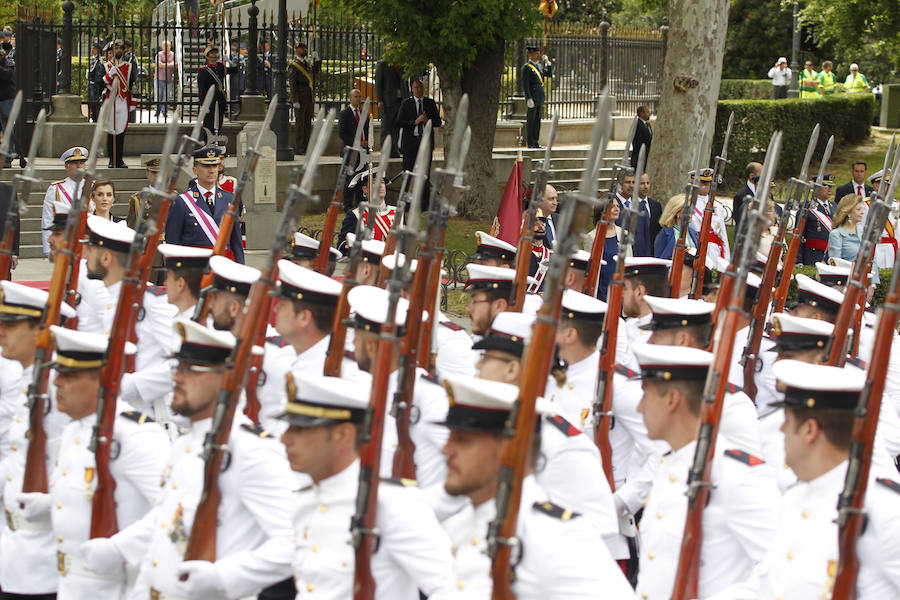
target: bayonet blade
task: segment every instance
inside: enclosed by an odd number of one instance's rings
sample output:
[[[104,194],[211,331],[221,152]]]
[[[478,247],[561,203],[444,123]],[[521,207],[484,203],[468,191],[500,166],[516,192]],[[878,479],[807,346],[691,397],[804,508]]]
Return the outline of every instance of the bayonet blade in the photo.
[[[824,151],[817,178],[817,183],[822,184],[822,178],[823,178],[829,162],[833,150],[834,144],[834,136],[832,135],[827,142],[826,147]]]
[[[542,167],[545,170],[549,170],[550,166],[550,160],[552,147],[553,147],[557,131],[558,123],[559,119],[558,114],[552,114],[551,124],[545,149],[544,161]]]
[[[108,120],[110,112],[113,110],[114,97],[110,96],[102,104],[94,130],[90,148],[89,147],[88,158],[85,168],[85,172],[92,175],[95,173],[101,139],[106,133],[105,126]]]
[[[467,127],[469,100],[468,95],[464,94],[461,99],[455,116],[453,133],[449,148],[449,154],[447,155],[446,170],[450,173],[456,173],[462,166],[464,158],[461,154],[463,137]]]
[[[601,149],[602,141],[608,140],[609,120],[609,97],[604,93],[597,100],[595,111],[595,121],[592,133],[590,149],[584,163],[584,171],[578,192],[582,198],[593,198],[596,194],[597,181],[596,174],[600,157],[605,149],[605,145]]]
[[[270,127],[276,111],[278,98],[277,94],[274,94],[271,100],[264,120],[256,139],[252,149],[258,152],[262,142],[262,139],[265,133]]]
[[[362,145],[362,139],[370,108],[370,99],[366,98],[360,118],[353,138],[354,142],[353,149],[357,150],[361,154],[363,150]]]
[[[8,157],[11,144],[13,139],[13,135],[23,101],[23,93],[20,89],[16,94],[6,122],[6,127],[3,132],[3,137],[0,143],[0,154],[4,157]],[[27,163],[31,165],[31,160]]]
[[[420,143],[414,169],[413,191],[406,211],[407,217],[406,221],[407,225],[415,229],[419,228],[419,218],[421,203],[421,197],[428,174],[426,170],[428,166],[429,158],[431,151],[430,143]],[[426,124],[422,136],[423,140],[429,139],[432,129],[432,124],[430,120]]]
[[[214,87],[210,87],[207,92],[202,103],[195,122],[191,135],[191,139],[198,140],[203,126],[203,122],[210,108],[214,95]]]
[[[727,161],[727,153],[731,135],[733,127],[734,117],[734,113],[732,112],[729,117],[729,119],[725,135],[723,142],[723,146],[721,155],[720,155],[723,161]]]
[[[177,116],[168,124],[166,135],[162,149],[159,172],[156,181],[158,183],[151,187],[158,187],[165,194],[168,190],[164,188],[169,184],[170,172],[170,168],[174,168],[174,165],[170,165],[170,157],[174,149],[179,127],[179,122]]]
[[[336,112],[333,108],[326,115],[319,128],[318,137],[310,143],[311,149],[307,153],[303,178],[300,185],[300,191],[306,195],[310,194],[312,186],[312,180],[318,163],[327,145]]]
[[[29,178],[34,171],[34,163],[40,143],[47,116],[46,110],[42,108],[39,113],[36,119],[30,143],[27,157],[26,176]]]
[[[622,157],[621,164],[625,165],[629,164],[629,153],[631,149],[636,132],[637,124],[639,119],[636,115],[630,124],[625,146]]]
[[[392,136],[389,134],[385,139],[382,145],[381,158],[376,174],[374,193],[379,195],[380,191],[380,186],[384,179],[387,167],[390,159],[392,146]]]
[[[805,157],[803,162],[799,180],[805,182],[807,179],[809,166],[817,144],[820,132],[820,124],[817,123],[812,132],[809,141]]]

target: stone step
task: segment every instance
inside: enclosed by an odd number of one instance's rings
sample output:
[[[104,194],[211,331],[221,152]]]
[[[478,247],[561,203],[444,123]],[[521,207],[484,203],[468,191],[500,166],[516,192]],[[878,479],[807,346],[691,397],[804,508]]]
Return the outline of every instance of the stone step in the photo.
[[[43,258],[42,244],[20,244],[19,258],[26,259]]]
[[[115,211],[115,206],[121,204],[126,206],[130,197],[136,192],[143,188],[145,186],[136,186],[132,189],[121,190],[117,183],[115,197],[116,198],[113,210]],[[43,192],[33,192],[29,194],[26,206],[30,209],[34,208],[38,210],[43,206],[45,195]]]

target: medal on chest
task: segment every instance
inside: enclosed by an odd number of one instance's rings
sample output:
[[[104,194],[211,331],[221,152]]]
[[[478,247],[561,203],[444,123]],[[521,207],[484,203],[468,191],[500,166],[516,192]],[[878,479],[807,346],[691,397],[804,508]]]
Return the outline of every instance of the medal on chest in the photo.
[[[186,549],[188,538],[184,525],[183,510],[181,503],[179,503],[172,518],[171,524],[168,531],[169,538],[175,546],[178,553],[183,556]]]

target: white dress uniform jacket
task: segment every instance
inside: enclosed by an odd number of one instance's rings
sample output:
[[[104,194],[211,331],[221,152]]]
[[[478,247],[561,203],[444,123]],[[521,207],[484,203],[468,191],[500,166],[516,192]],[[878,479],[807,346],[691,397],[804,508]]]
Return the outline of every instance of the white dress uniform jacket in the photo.
[[[0,584],[5,592],[19,594],[42,594],[55,592],[57,588],[56,543],[49,517],[33,521],[26,520],[18,502],[18,495],[22,492],[28,446],[29,410],[26,404],[26,390],[33,377],[33,365],[22,370],[21,378],[4,389],[4,402],[11,401],[15,407],[9,432],[10,452],[4,459],[2,471],[6,477],[3,483],[3,501],[6,517],[0,541]],[[62,431],[70,419],[57,410],[51,379],[48,388],[52,394],[49,400],[50,410],[43,421],[47,437],[46,451],[48,476],[52,472]]]
[[[762,460],[736,448],[731,442],[720,436],[716,442],[716,452],[712,467],[713,490],[703,516],[703,540],[700,559],[699,598],[706,598],[734,583],[744,581],[751,575],[754,565],[763,558],[774,536],[780,498],[771,470]],[[684,528],[687,509],[686,485],[696,448],[696,441],[662,457],[640,525],[642,540],[639,562],[638,596],[647,600],[667,599],[671,596]]]
[[[421,491],[414,487],[406,487],[398,482],[382,480],[378,488],[376,527],[380,533],[378,548],[371,560],[376,599],[393,600],[419,600],[419,589],[429,597],[437,597],[438,592],[452,586],[450,540],[440,525]],[[300,490],[294,522],[295,542],[293,569],[299,598],[316,598],[344,600],[352,597],[355,559],[351,538],[350,523],[355,511],[360,465],[358,459],[340,473]]]
[[[721,246],[711,238],[708,252],[716,252],[720,258],[729,263],[731,258],[727,230],[725,223],[725,214],[724,207],[720,202],[716,201],[711,224],[712,231],[719,237],[722,242]],[[690,227],[699,233],[702,225],[703,213],[709,198],[710,197],[698,195],[690,223]]]
[[[253,594],[289,577],[293,535],[291,525],[293,478],[280,443],[261,429],[252,427],[240,414],[236,419],[229,441],[230,463],[218,480],[223,495],[219,510],[215,568],[231,599]],[[141,566],[131,598],[145,600],[153,589],[172,599],[187,595],[177,576],[177,569],[183,559],[203,485],[203,443],[213,419],[205,419],[192,424],[190,431],[176,440],[160,481],[161,495],[155,507],[142,519],[111,538],[128,563]]]
[[[880,478],[876,476],[874,481],[870,480],[865,501],[867,525],[858,542],[857,550],[861,565],[857,580],[857,600],[875,600],[900,597],[900,507],[900,483],[895,473],[888,478]]]
[[[51,513],[54,534],[58,542],[59,600],[104,598],[112,600],[124,596],[127,576],[123,570],[120,577],[107,577],[85,570],[79,546],[90,538],[92,496],[96,486],[95,455],[89,447],[97,415],[93,414],[80,420],[70,422],[63,431],[56,465],[50,481]],[[123,403],[119,403],[114,429],[114,443],[111,451],[110,470],[115,481],[116,518],[120,529],[126,528],[146,515],[156,501],[161,491],[159,480],[169,454],[169,439],[162,428],[142,413],[132,411]]]
[[[517,600],[551,600],[596,599],[600,593],[603,598],[611,600],[634,599],[634,593],[618,566],[610,556],[601,540],[601,534],[588,519],[549,503],[532,475],[524,479],[516,533],[521,547],[521,559],[515,567],[515,581],[512,587]],[[486,600],[491,598],[492,583],[490,574],[491,562],[487,554],[486,532],[490,523],[496,516],[496,502],[488,501],[475,508],[470,505],[444,522],[454,547],[454,570],[456,593],[453,598],[469,600]]]
[[[51,231],[45,229],[52,225],[54,215],[53,202],[55,201],[70,205],[75,198],[76,190],[76,182],[67,176],[64,180],[51,183],[45,194],[42,209],[41,227],[43,255],[48,258],[50,251],[48,241]]]
[[[437,350],[435,366],[437,372],[441,377],[454,375],[475,376],[475,365],[478,359],[478,352],[472,349],[473,340],[469,334],[460,326],[451,321],[444,313],[438,313],[438,321],[434,333]]]

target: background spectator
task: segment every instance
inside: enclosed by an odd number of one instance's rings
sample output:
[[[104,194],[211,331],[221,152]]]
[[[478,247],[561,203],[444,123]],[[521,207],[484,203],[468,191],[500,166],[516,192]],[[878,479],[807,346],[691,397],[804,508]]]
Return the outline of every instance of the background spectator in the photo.
[[[851,194],[843,197],[838,204],[834,220],[834,227],[829,235],[827,257],[854,261],[857,255],[861,241],[862,222],[864,215],[863,198],[855,194]]]
[[[774,99],[782,99],[787,98],[788,86],[790,85],[792,72],[788,66],[786,57],[780,57],[774,66],[768,72],[768,77],[773,81],[773,95]]]
[[[163,41],[160,51],[156,54],[156,71],[155,76],[157,108],[154,116],[160,116],[167,117],[167,103],[174,98],[174,80],[175,58],[174,52],[170,51],[170,45],[169,41]]]
[[[661,228],[654,241],[654,256],[658,258],[671,259],[681,231],[681,220],[685,199],[684,194],[679,194],[672,197],[664,207],[658,222]],[[697,232],[689,226],[686,241],[686,248],[697,248],[699,237]]]

